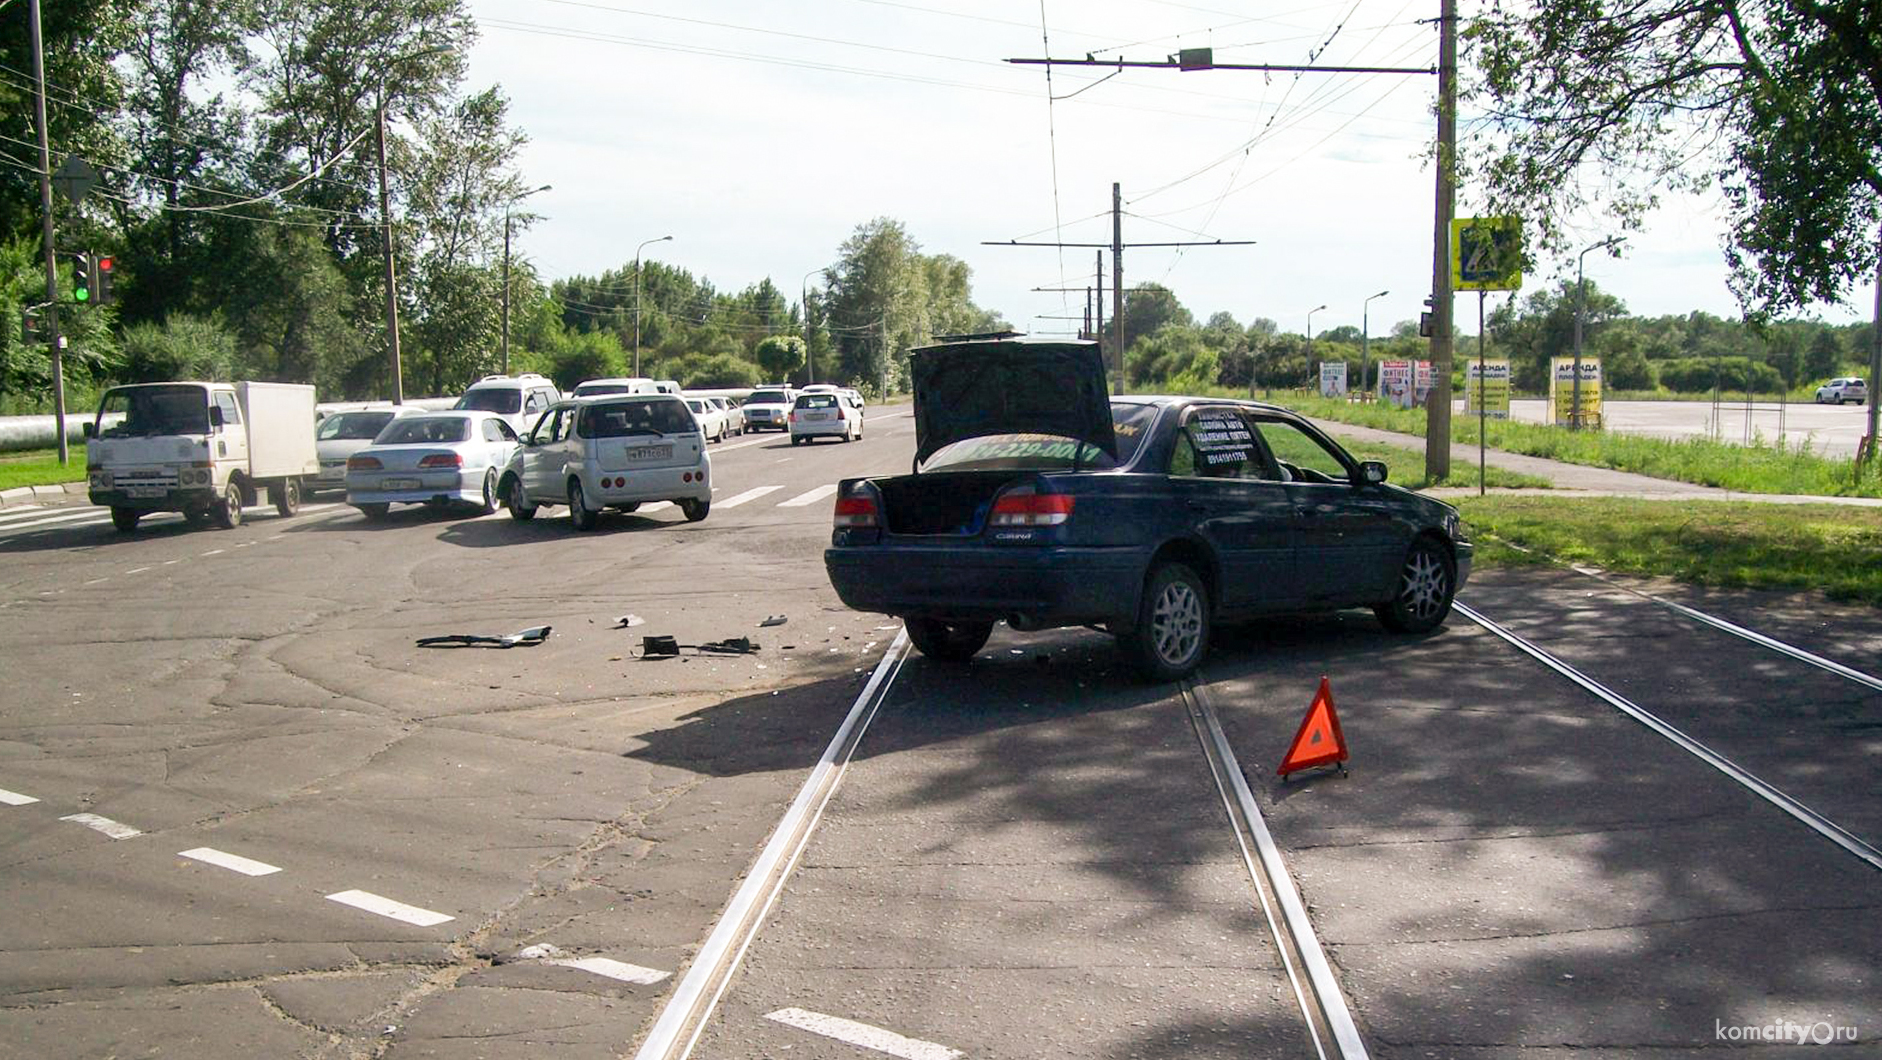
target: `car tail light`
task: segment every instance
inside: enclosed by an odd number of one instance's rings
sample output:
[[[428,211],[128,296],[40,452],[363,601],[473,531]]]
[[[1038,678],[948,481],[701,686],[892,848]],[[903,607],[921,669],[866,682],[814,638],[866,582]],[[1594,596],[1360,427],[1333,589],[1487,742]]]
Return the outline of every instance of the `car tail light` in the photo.
[[[838,528],[872,528],[878,526],[878,514],[876,504],[872,496],[861,492],[845,496],[839,496],[835,503],[834,526]]]
[[[348,470],[359,470],[364,471],[381,470],[383,465],[376,457],[356,455],[349,458],[346,465]]]
[[[462,467],[463,459],[461,455],[456,453],[427,455],[420,460],[418,466],[423,468]]]
[[[989,522],[994,526],[1056,526],[1067,522],[1074,508],[1075,497],[1065,494],[1022,492],[1011,492],[999,497],[991,510]]]
[[[790,421],[795,422],[797,421],[798,417],[797,411],[794,408],[789,414]]]

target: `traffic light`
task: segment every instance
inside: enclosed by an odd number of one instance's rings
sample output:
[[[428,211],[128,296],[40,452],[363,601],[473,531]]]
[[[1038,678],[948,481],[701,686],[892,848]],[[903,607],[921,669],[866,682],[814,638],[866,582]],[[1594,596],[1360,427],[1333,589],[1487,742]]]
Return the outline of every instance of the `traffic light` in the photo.
[[[34,345],[43,341],[41,307],[35,307],[22,306],[20,311],[22,325],[21,334],[23,343],[27,345]]]
[[[92,283],[91,256],[85,252],[72,255],[74,301],[80,305],[87,305],[91,303],[92,295]]]
[[[95,304],[102,305],[111,304],[114,300],[113,292],[115,273],[115,259],[109,255],[99,255],[94,258],[95,276]]]

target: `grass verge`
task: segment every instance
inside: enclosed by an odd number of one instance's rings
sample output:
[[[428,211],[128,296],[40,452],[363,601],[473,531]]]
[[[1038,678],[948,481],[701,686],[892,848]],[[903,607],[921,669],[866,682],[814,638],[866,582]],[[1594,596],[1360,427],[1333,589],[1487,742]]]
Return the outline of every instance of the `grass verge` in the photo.
[[[1435,486],[1460,487],[1474,487],[1478,485],[1477,462],[1460,453],[1453,461],[1450,474],[1441,482],[1430,482],[1424,472],[1425,457],[1421,450],[1384,444],[1342,439],[1340,444],[1357,459],[1383,461],[1393,473],[1392,482],[1409,489],[1417,490]],[[1506,470],[1490,465],[1484,482],[1490,488],[1551,488],[1553,484],[1548,479]]]
[[[80,448],[73,452],[71,460],[66,466],[59,464],[56,449],[32,450],[0,455],[0,489],[9,489],[22,486],[51,485],[83,481],[86,477],[84,450]]]
[[[1857,506],[1668,501],[1588,497],[1573,498],[1492,496],[1457,498],[1480,566],[1512,566],[1574,563],[1638,575],[1661,576],[1704,587],[1821,591],[1835,599],[1882,606],[1882,509]]]
[[[1701,438],[1673,440],[1601,431],[1573,431],[1542,424],[1490,421],[1487,426],[1486,445],[1504,451],[1751,493],[1869,497],[1882,498],[1882,461],[1872,461],[1859,477],[1851,461],[1814,454],[1807,445],[1781,448],[1765,444],[1742,446]],[[1426,412],[1372,404],[1362,405],[1291,393],[1281,400],[1289,407],[1313,417],[1421,436],[1425,431]],[[1478,441],[1478,419],[1460,414],[1453,419],[1453,442],[1475,446]]]

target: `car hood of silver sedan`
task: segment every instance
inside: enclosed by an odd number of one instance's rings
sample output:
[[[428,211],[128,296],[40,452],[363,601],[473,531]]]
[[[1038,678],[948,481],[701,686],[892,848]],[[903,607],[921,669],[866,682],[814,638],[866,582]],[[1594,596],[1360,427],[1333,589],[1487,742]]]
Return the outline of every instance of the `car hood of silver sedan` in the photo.
[[[1094,342],[1042,342],[995,339],[923,347],[911,351],[917,450],[914,462],[918,465],[944,446],[970,438],[1013,433],[1047,434],[1087,442],[1116,458],[1117,447],[1101,352]]]

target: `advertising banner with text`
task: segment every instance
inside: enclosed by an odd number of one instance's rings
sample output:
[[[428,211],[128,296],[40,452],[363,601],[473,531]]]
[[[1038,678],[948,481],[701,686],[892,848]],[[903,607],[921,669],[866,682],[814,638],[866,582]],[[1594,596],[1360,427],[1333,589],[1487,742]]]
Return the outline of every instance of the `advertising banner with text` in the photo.
[[[1510,411],[1510,394],[1511,366],[1508,360],[1493,360],[1481,362],[1472,361],[1468,363],[1466,381],[1466,412],[1472,415],[1481,414],[1487,418],[1508,419]]]
[[[1599,428],[1602,423],[1601,388],[1601,366],[1599,358],[1584,356],[1580,362],[1580,383],[1577,391],[1575,362],[1573,358],[1556,357],[1552,359],[1550,402],[1553,424],[1567,426],[1579,420],[1581,426]],[[1575,403],[1578,392],[1580,403],[1579,417],[1576,416]]]
[[[1320,362],[1320,393],[1322,397],[1342,399],[1347,396],[1347,365],[1342,361],[1339,362]]]

